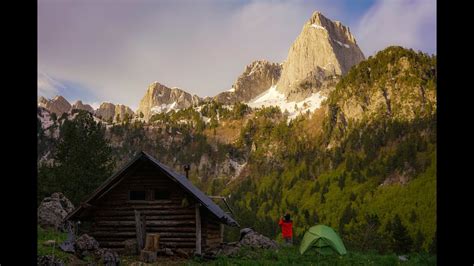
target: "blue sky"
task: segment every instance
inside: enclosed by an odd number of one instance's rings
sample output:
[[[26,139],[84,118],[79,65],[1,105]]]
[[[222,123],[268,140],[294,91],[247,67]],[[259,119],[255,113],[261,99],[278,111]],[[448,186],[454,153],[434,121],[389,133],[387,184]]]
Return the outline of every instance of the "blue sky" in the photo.
[[[51,98],[59,93],[71,102],[80,99],[95,106],[104,101],[126,104],[135,110],[148,85],[156,81],[171,87],[178,87],[202,97],[211,96],[228,89],[248,64],[255,60],[264,59],[278,63],[285,60],[290,46],[314,11],[319,10],[327,17],[349,26],[366,57],[390,45],[399,45],[432,54],[436,52],[436,0],[350,0],[333,1],[327,0],[305,1],[296,0],[280,1],[230,1],[204,0],[200,1],[104,0],[38,0],[38,94]]]

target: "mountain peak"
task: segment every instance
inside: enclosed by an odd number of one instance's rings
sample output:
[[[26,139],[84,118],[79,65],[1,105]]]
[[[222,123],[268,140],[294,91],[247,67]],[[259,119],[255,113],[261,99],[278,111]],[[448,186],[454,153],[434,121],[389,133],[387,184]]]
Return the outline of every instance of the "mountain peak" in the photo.
[[[352,66],[357,64],[365,58],[349,28],[338,21],[333,21],[326,17],[321,12],[316,11],[304,25],[300,34],[292,45],[289,51],[288,56],[283,65],[281,77],[277,85],[277,90],[283,93],[289,98],[301,100],[317,90],[321,83],[326,77],[343,75],[347,73]]]
[[[138,108],[137,113],[143,113],[145,121],[148,121],[154,113],[167,112],[171,110],[175,110],[180,109],[187,108],[199,103],[201,100],[198,96],[192,95],[181,89],[177,87],[170,88],[162,84],[156,81],[149,85],[146,93],[141,100]]]
[[[99,107],[95,112],[95,115],[101,118],[101,119],[113,121],[117,121],[117,116],[118,118],[123,119],[127,113],[131,118],[134,114],[134,113],[130,107],[120,104],[115,104],[108,102],[102,102]]]
[[[246,66],[243,73],[238,78],[229,90],[221,93],[214,97],[216,101],[227,104],[232,104],[238,102],[247,102],[269,88],[277,82],[280,76],[281,65],[277,63],[272,63],[266,60],[255,60]]]
[[[54,113],[59,116],[63,114],[64,113],[68,113],[71,109],[71,104],[63,97],[59,95],[58,95],[53,98],[53,99],[49,100],[42,96],[38,98],[38,106],[40,106],[48,110],[52,113]]]
[[[80,100],[78,100],[72,105],[72,109],[85,110],[91,113],[94,113],[94,109],[91,105],[87,104],[82,104],[84,103]]]

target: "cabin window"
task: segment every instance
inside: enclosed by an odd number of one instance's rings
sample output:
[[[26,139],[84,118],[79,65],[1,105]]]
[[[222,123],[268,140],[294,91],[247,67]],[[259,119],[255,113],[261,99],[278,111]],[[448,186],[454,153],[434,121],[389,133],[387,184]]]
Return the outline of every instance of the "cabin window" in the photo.
[[[154,195],[154,199],[157,200],[162,200],[169,199],[170,197],[170,192],[167,190],[155,190]]]
[[[129,195],[129,199],[132,200],[145,200],[146,198],[146,192],[144,191],[130,191]]]

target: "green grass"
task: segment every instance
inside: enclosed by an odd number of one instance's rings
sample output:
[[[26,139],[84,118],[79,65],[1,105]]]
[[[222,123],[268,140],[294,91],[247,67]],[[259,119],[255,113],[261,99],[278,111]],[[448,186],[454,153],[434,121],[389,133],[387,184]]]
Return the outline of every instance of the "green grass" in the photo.
[[[49,255],[58,258],[64,262],[69,262],[73,255],[64,252],[59,248],[59,244],[67,239],[67,234],[53,229],[44,229],[39,226],[37,228],[37,252],[38,256],[45,255]],[[55,246],[46,246],[42,244],[48,240],[55,240],[56,242]]]
[[[334,255],[322,256],[313,250],[308,252],[303,255],[299,255],[298,247],[291,247],[289,248],[281,248],[280,250],[272,251],[268,250],[258,251],[248,249],[242,250],[238,256],[233,258],[223,257],[219,257],[215,260],[210,260],[194,259],[189,261],[186,265],[236,265],[436,265],[436,256],[425,254],[408,254],[408,261],[404,262],[399,260],[397,255],[393,254],[380,255],[375,252],[349,252],[345,256]]]
[[[422,265],[436,265],[436,256],[429,254],[417,253],[408,255],[408,261],[404,262],[400,261],[397,255],[393,254],[387,254],[383,255],[375,252],[349,252],[345,256],[333,255],[324,256],[319,254],[314,250],[309,250],[303,255],[299,254],[298,246],[282,248],[278,250],[253,250],[249,248],[244,248],[234,257],[225,257],[221,256],[214,260],[205,260],[197,258],[191,259],[186,262],[182,262],[183,265],[217,265],[221,266],[228,265],[323,265]],[[58,245],[67,239],[67,234],[50,229],[45,230],[38,226],[37,249],[39,255],[53,255],[61,260],[66,264],[73,262],[81,262],[73,255],[61,251]],[[133,258],[121,257],[123,265],[127,265],[139,259]],[[56,245],[49,247],[42,245],[46,240],[56,240]],[[166,265],[177,265],[182,263],[178,261],[172,263],[170,259]],[[92,258],[84,258],[82,262],[90,262]]]
[[[67,253],[63,251],[58,246],[67,239],[67,233],[61,232],[57,230],[51,229],[44,229],[37,225],[37,255],[40,256],[48,255],[57,258],[66,264],[72,263],[77,264],[86,264],[94,262],[94,258],[90,256],[87,256],[79,260],[74,254]],[[48,240],[55,240],[56,242],[55,246],[45,246],[43,243]]]

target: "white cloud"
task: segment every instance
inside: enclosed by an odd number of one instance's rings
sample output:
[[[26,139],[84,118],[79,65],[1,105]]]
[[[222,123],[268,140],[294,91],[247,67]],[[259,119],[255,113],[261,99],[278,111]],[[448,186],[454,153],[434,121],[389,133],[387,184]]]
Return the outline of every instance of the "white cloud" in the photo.
[[[385,48],[391,45],[399,45],[404,47],[431,53],[436,53],[436,0],[379,0],[370,8],[362,18],[356,27],[355,34],[359,45],[366,56],[372,55],[376,52]]]

